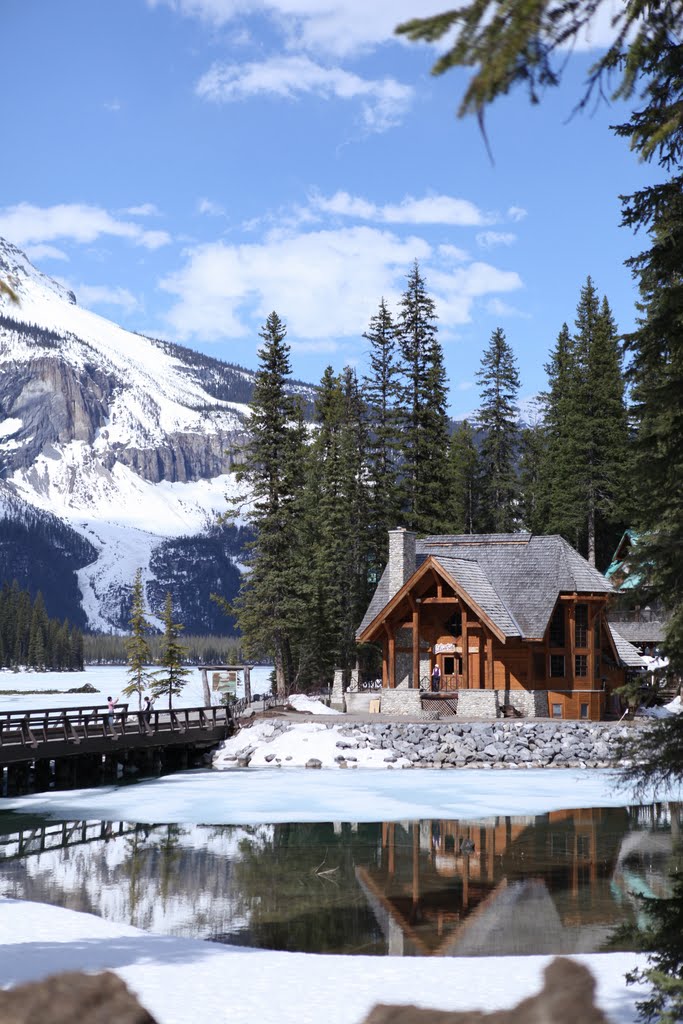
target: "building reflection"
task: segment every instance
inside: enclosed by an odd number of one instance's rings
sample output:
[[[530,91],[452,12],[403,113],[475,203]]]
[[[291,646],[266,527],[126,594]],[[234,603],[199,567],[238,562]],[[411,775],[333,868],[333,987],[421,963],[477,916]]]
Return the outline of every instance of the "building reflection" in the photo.
[[[668,889],[667,867],[672,851],[672,835],[657,830],[670,825],[670,815],[664,804],[637,810],[649,812],[651,820],[639,824],[649,830],[633,832],[632,810],[626,808],[566,810],[526,819],[499,816],[481,821],[424,821],[416,823],[383,823],[381,857],[375,866],[356,866],[356,876],[388,944],[388,953],[395,955],[499,955],[588,952],[605,948],[615,927],[638,911],[631,886],[636,879],[636,891],[663,896]],[[670,805],[679,827],[680,807]]]

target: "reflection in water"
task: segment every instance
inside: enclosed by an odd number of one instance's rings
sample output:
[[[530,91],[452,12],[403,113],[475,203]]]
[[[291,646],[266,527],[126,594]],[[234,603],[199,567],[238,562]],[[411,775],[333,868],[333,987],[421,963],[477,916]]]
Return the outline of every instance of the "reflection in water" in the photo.
[[[657,804],[648,807],[570,810],[533,817],[495,817],[480,820],[358,824],[292,824],[253,826],[156,826],[119,822],[55,822],[13,814],[0,815],[0,894],[51,903],[157,932],[203,938],[233,944],[298,951],[406,955],[483,955],[586,952],[603,949],[616,925],[636,920],[642,912],[636,894],[667,896],[669,873],[681,859],[681,804]]]

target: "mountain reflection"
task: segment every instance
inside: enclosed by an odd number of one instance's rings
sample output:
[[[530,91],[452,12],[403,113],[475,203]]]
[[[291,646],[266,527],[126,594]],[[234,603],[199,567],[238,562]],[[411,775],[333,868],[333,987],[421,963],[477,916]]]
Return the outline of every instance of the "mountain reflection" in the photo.
[[[5,896],[55,904],[160,933],[190,936],[232,944],[293,951],[403,955],[485,955],[588,952],[604,949],[616,925],[634,921],[643,913],[637,895],[668,895],[670,871],[681,867],[681,804],[657,804],[645,807],[566,810],[538,816],[380,823],[285,824],[254,826],[155,826],[123,822],[55,822],[13,814],[0,815],[0,892]]]

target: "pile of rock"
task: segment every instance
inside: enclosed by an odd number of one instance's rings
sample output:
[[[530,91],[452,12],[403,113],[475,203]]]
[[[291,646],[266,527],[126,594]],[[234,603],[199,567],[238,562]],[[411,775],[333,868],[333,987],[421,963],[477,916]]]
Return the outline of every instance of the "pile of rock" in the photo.
[[[337,762],[353,760],[353,750],[367,748],[386,749],[388,764],[407,758],[415,767],[549,767],[612,767],[616,762],[619,742],[631,735],[632,727],[615,723],[538,720],[529,721],[506,720],[489,723],[360,723],[341,727]]]

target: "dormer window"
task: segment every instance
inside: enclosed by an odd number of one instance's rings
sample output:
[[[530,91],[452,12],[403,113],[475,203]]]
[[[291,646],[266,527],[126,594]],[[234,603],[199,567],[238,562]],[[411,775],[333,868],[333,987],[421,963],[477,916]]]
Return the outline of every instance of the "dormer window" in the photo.
[[[565,645],[565,614],[563,605],[559,603],[554,612],[550,624],[550,644],[551,648],[563,648]]]

